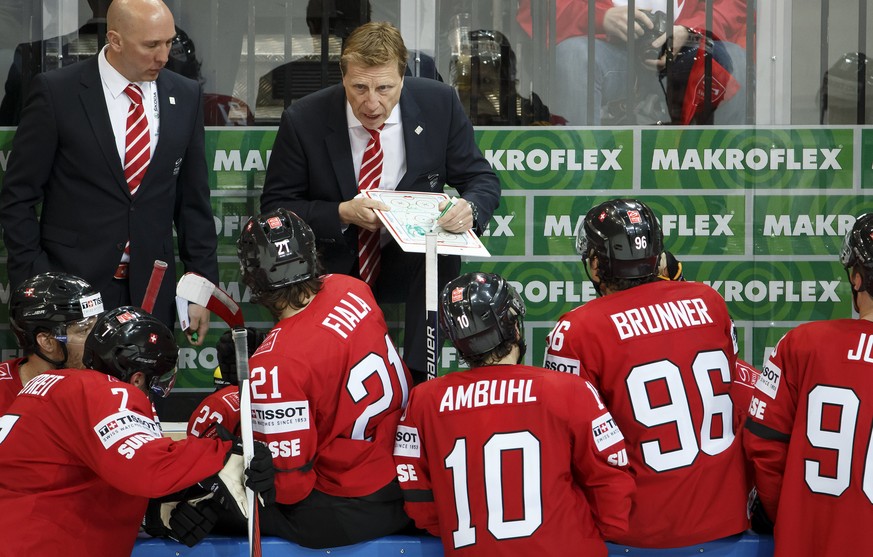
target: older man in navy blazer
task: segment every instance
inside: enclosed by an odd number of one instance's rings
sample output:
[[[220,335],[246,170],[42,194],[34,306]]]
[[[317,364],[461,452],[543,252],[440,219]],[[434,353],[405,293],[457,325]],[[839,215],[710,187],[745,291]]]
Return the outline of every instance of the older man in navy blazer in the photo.
[[[427,362],[424,297],[424,256],[402,252],[396,243],[383,235],[381,242],[381,269],[372,275],[359,264],[360,230],[380,231],[383,226],[372,209],[388,209],[381,202],[356,197],[370,158],[373,140],[381,142],[378,188],[402,191],[443,191],[445,184],[456,188],[462,197],[438,222],[449,232],[483,231],[500,201],[500,183],[474,141],[473,129],[452,87],[433,80],[403,77],[408,53],[398,30],[387,22],[370,22],[359,27],[347,38],[341,59],[343,83],[316,92],[291,105],[283,114],[268,168],[261,200],[262,212],[284,207],[295,212],[312,227],[327,271],[358,276],[370,283],[379,302],[405,302],[404,357],[417,382],[423,379]],[[459,256],[439,256],[439,288],[460,273]]]
[[[179,256],[186,269],[217,281],[216,234],[210,201],[204,147],[203,110],[198,83],[163,69],[176,31],[172,15],[162,0],[114,0],[107,14],[107,46],[93,58],[36,77],[15,136],[0,198],[0,221],[8,254],[8,274],[13,287],[29,277],[52,269],[79,275],[101,291],[106,308],[142,302],[155,259],[170,263],[159,292],[153,314],[171,327],[174,321],[174,227],[178,238]],[[130,116],[137,109],[147,122],[138,138],[144,148],[135,164],[144,171],[137,176],[125,165],[133,139]],[[203,337],[208,327],[209,313],[204,307],[190,306],[191,332]],[[139,87],[139,104],[125,92],[130,84]]]

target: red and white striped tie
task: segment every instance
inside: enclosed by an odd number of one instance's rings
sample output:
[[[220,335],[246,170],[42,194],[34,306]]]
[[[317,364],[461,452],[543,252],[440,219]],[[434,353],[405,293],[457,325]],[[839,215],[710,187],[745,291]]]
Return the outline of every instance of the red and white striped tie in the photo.
[[[381,260],[380,231],[371,231],[359,229],[359,247],[358,251],[359,265],[359,277],[370,286],[374,285],[379,273]],[[378,188],[381,179],[383,158],[380,137],[384,125],[375,130],[366,129],[372,135],[363,156],[358,185],[358,192]]]
[[[136,84],[129,84],[124,91],[130,99],[131,103],[127,116],[125,144],[124,174],[132,196],[136,193],[148,166],[150,155],[150,135],[148,127],[148,123],[143,105],[143,93]]]
[[[143,105],[143,94],[140,88],[134,84],[128,84],[124,91],[131,101],[127,116],[125,138],[124,173],[131,196],[135,195],[146,172],[150,158],[150,148],[151,136],[149,132],[148,123]],[[115,278],[126,278],[128,274],[128,266],[130,258],[130,245],[129,240],[125,246],[121,262],[115,271]]]

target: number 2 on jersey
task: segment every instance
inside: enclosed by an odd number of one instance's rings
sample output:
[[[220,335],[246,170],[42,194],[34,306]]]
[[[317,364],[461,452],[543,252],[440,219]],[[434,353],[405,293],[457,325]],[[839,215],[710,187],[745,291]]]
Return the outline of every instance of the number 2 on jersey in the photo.
[[[382,395],[376,400],[367,405],[355,421],[350,438],[357,440],[370,440],[366,435],[370,420],[390,408],[395,395],[388,366],[390,365],[399,382],[401,389],[401,396],[400,407],[405,408],[409,390],[401,359],[389,336],[385,334],[387,365],[384,357],[374,352],[370,353],[352,367],[349,373],[346,387],[355,404],[361,401],[369,394],[364,382],[373,375],[377,375],[382,386]]]

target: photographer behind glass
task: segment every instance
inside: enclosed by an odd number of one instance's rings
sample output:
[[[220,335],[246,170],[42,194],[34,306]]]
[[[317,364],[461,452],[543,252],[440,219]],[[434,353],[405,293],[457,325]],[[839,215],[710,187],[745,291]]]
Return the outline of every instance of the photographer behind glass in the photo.
[[[690,71],[694,56],[688,57],[670,71],[665,72],[668,51],[677,59],[684,49],[696,49],[702,34],[713,39],[708,50],[732,75],[740,92],[721,105],[715,113],[714,124],[743,123],[745,118],[745,0],[686,0],[673,5],[672,51],[664,48],[670,34],[667,0],[639,0],[634,3],[634,11],[630,12],[626,0],[595,0],[594,80],[590,92],[588,86],[589,45],[587,36],[589,7],[587,0],[556,0],[557,43],[556,54],[557,77],[552,87],[552,98],[546,99],[552,113],[562,116],[572,125],[597,125],[670,123],[672,119],[665,102],[666,78],[662,87],[658,73],[682,83],[683,73]],[[531,0],[521,0],[517,20],[528,33],[532,35]],[[634,98],[627,102],[628,70],[636,81]],[[634,32],[634,51],[629,59],[628,32],[629,18]],[[593,119],[588,123],[587,114],[589,94],[593,96]],[[711,6],[711,28],[707,29],[707,3]]]

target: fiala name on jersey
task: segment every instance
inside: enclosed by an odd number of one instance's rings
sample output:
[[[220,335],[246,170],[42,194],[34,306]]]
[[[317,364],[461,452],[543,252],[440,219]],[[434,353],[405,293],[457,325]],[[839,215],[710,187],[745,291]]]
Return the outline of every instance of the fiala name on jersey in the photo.
[[[322,325],[333,330],[344,339],[348,338],[355,328],[371,311],[371,307],[363,299],[351,292],[348,292],[323,320]]]

